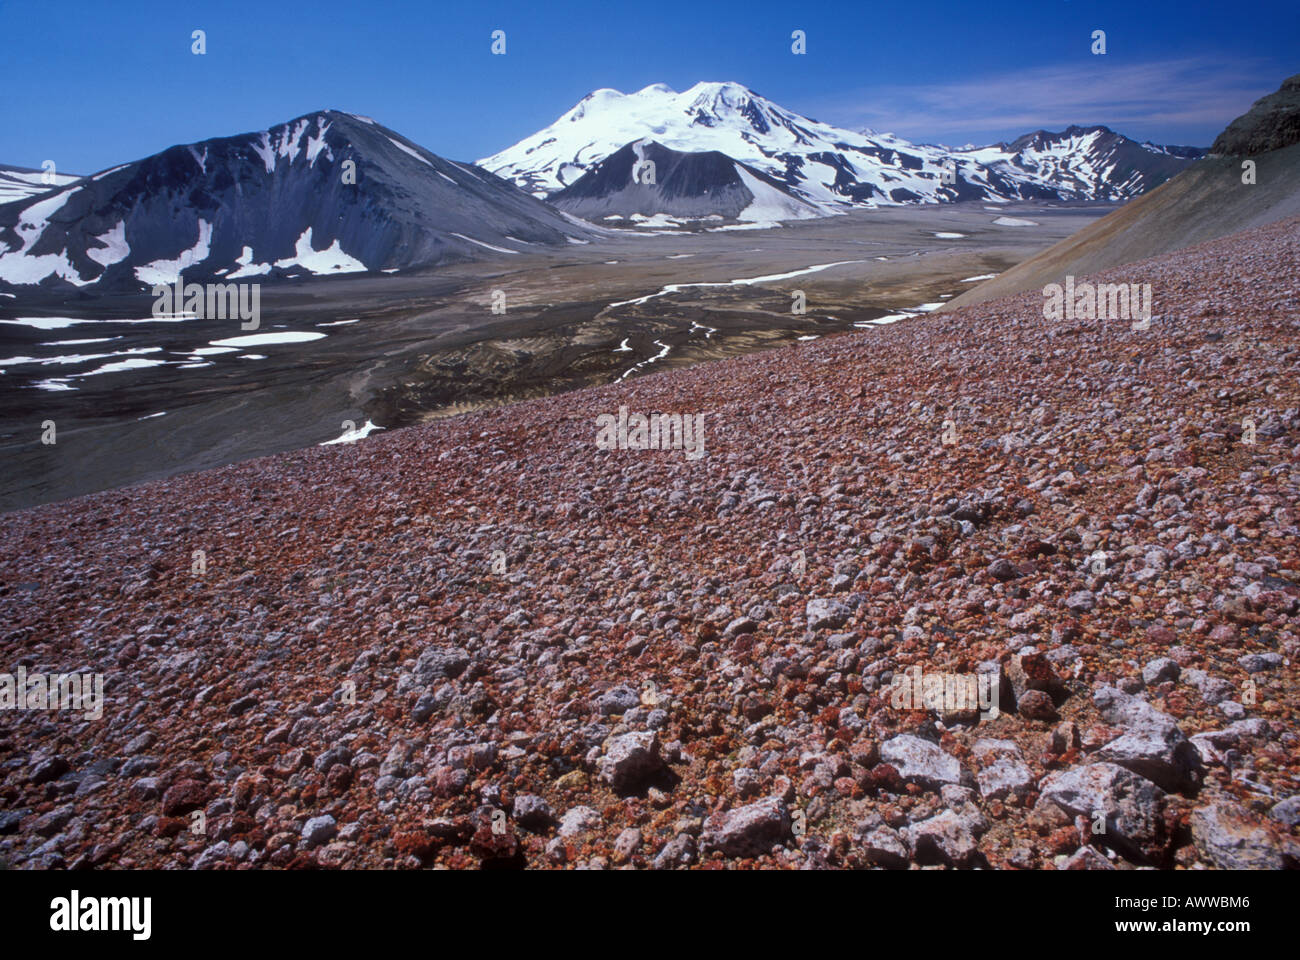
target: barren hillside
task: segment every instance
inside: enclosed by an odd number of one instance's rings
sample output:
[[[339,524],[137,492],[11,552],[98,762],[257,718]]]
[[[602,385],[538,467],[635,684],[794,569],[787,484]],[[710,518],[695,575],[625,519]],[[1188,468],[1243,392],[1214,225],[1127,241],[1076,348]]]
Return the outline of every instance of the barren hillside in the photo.
[[[8,671],[105,673],[103,719],[36,711],[0,712],[0,856],[14,866],[714,866],[755,862],[793,867],[991,863],[994,867],[1277,866],[1297,861],[1297,628],[1300,605],[1300,218],[1111,271],[1110,278],[1153,284],[1156,318],[1145,332],[1111,320],[1045,321],[1038,293],[603,387],[14,513],[0,518],[0,660]],[[629,411],[704,414],[705,454],[596,448],[597,416]],[[891,707],[889,678],[916,665],[925,673],[998,676],[1000,715]]]

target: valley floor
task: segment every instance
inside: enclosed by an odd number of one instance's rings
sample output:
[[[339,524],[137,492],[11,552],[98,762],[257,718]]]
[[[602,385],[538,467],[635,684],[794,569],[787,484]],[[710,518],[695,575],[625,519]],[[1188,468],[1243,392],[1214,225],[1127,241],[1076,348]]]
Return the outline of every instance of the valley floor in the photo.
[[[893,208],[751,231],[610,233],[600,242],[412,274],[333,278],[263,287],[261,326],[250,334],[235,319],[144,323],[153,305],[147,297],[0,302],[0,511],[319,444],[369,420],[388,429],[524,398],[535,397],[843,331],[953,297],[1112,210],[1111,205],[964,205]],[[40,443],[46,420],[57,424],[57,444]],[[670,285],[700,284],[678,292],[636,303]],[[806,295],[806,314],[792,314],[794,290]],[[494,290],[504,294],[505,314],[491,313]],[[267,334],[312,338],[294,342],[266,342]]]

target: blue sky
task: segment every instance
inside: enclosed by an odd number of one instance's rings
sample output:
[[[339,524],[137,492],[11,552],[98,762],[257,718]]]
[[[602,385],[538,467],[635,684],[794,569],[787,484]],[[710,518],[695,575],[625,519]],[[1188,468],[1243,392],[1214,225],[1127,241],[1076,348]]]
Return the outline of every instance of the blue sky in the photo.
[[[1300,1],[1268,0],[1229,6],[1209,0],[963,0],[819,2],[603,2],[441,3],[436,0],[223,0],[217,3],[180,0],[0,0],[0,45],[6,67],[0,113],[0,162],[35,167],[52,158],[61,171],[88,173],[181,143],[259,129],[323,107],[367,114],[445,157],[469,161],[496,152],[553,121],[589,91],[606,86],[628,91],[661,81],[681,91],[699,80],[737,80],[799,114],[850,128],[870,127],[925,142],[988,143],[1042,127],[1103,122],[1130,136],[1166,143],[1207,145],[1226,123],[1300,67]],[[1107,31],[1107,55],[1090,54],[1092,30]],[[490,54],[490,33],[506,30],[507,55]],[[207,55],[190,53],[192,30],[207,31]],[[807,55],[792,55],[790,33],[806,31]]]

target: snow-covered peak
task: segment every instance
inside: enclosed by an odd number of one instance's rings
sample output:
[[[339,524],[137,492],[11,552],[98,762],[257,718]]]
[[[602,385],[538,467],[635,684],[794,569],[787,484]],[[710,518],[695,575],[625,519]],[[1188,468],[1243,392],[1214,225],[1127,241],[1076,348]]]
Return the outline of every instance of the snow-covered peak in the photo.
[[[693,106],[708,106],[716,109],[729,107],[735,109],[741,108],[753,99],[762,99],[746,87],[735,82],[700,82],[685,91],[685,96],[691,98]]]
[[[503,152],[479,161],[479,165],[512,181],[541,197],[572,183],[595,163],[629,143],[649,137],[668,148],[685,152],[718,151],[743,162],[772,166],[774,154],[814,147],[833,149],[837,140],[869,144],[864,136],[805,119],[782,108],[737,82],[701,82],[680,93],[663,83],[652,84],[629,95],[607,87],[593,91],[551,125]]]
[[[1134,196],[1166,179],[1198,152],[1162,156],[1100,126],[1073,126],[1058,134],[1039,130],[1011,143],[982,148],[919,145],[889,133],[856,132],[807,118],[784,108],[736,81],[705,81],[679,93],[659,82],[630,94],[607,88],[593,91],[551,125],[478,164],[541,198],[574,184],[587,170],[627,145],[649,138],[671,150],[684,153],[717,151],[766,174],[804,200],[823,208],[987,198],[1119,199]],[[955,181],[944,172],[955,168]]]

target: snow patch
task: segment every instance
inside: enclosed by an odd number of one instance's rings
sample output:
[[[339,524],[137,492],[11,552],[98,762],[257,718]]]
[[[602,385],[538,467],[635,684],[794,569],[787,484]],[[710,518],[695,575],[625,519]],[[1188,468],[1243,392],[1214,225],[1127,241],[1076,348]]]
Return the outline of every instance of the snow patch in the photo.
[[[322,446],[346,443],[350,444],[369,435],[371,433],[385,428],[374,424],[371,420],[367,419],[365,423],[360,428],[345,432],[337,438],[317,444]]]
[[[194,246],[181,252],[175,260],[157,260],[135,268],[135,276],[142,282],[149,285],[169,285],[175,283],[185,269],[207,259],[210,252],[209,248],[212,232],[212,224],[200,218],[198,222],[198,238]]]
[[[662,348],[659,353],[636,364],[624,372],[617,380],[621,381],[642,367],[653,363],[668,355],[671,350],[671,345],[665,344],[661,341],[657,339],[653,342],[658,346]]]
[[[248,276],[257,276],[267,274],[273,269],[271,263],[259,264],[254,262],[254,256],[252,248],[248,246],[243,246],[241,255],[235,262],[240,265],[238,269],[228,275],[231,280]]]
[[[736,164],[735,169],[743,184],[753,198],[752,202],[737,215],[737,219],[743,221],[770,221],[795,220],[815,218],[819,215],[818,211],[753,176],[741,164]]]
[[[117,225],[105,233],[93,238],[102,248],[87,248],[86,256],[105,267],[121,261],[129,254],[130,250],[125,240],[125,226],[124,221],[120,221]]]
[[[276,261],[274,266],[282,268],[300,266],[317,275],[337,273],[363,272],[368,269],[365,264],[343,252],[338,239],[334,240],[328,248],[318,251],[312,248],[312,236],[313,228],[308,227],[296,242],[295,256]]]
[[[114,351],[98,354],[85,354],[65,355],[41,358],[21,356],[0,359],[0,367],[27,365],[31,364],[42,365],[75,365],[103,359],[161,352],[162,347],[149,347],[145,348],[133,348],[121,351]]]
[[[426,165],[433,167],[434,165],[427,159],[414,149],[390,137],[386,137],[390,142],[400,150],[418,160]]]
[[[36,284],[53,274],[77,286],[83,286],[87,283],[68,259],[66,249],[57,254],[32,255],[28,253],[40,239],[49,224],[49,220],[81,187],[75,187],[58,192],[32,204],[22,211],[14,228],[23,242],[19,249],[0,253],[0,280],[22,285]]]
[[[308,331],[283,331],[268,333],[254,334],[210,341],[211,345],[215,347],[223,347],[240,348],[273,344],[294,343],[307,342],[325,338],[326,334]]]
[[[326,143],[325,135],[331,124],[322,117],[317,117],[317,134],[313,137],[309,137],[306,150],[306,155],[309,161],[309,166],[313,167],[317,156],[323,151],[333,161],[333,154]]]
[[[137,358],[132,358],[125,360],[112,362],[80,376],[88,376],[121,371],[167,365],[169,361]]]
[[[707,228],[709,232],[725,232],[745,230],[780,228],[781,223],[777,221],[757,221],[752,223],[741,223],[711,228]]]
[[[0,320],[1,323],[24,326],[40,330],[47,330],[60,329],[89,321],[83,319],[60,317],[41,318],[30,317],[7,320]]]
[[[253,144],[252,149],[262,158],[267,174],[274,171],[276,162],[275,153],[270,144],[269,133],[263,131],[259,136],[258,142]]]
[[[496,246],[471,238],[459,233],[452,232],[451,235],[484,248],[498,252],[519,255],[519,251],[509,249]]]
[[[71,346],[113,341],[122,338],[120,335],[118,336],[60,341],[46,342],[41,344],[42,346],[55,347]]]

